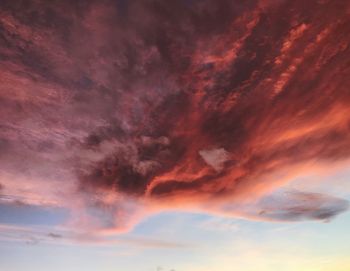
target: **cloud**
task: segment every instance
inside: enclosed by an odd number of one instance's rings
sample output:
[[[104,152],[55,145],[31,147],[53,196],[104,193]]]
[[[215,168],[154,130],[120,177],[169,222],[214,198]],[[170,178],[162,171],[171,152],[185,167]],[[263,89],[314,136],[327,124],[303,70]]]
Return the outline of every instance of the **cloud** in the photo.
[[[232,203],[241,206],[251,199],[256,201],[297,177],[325,165],[331,168],[350,159],[349,94],[349,37],[350,23],[348,14],[349,4],[344,1],[327,2],[279,1],[247,1],[240,3],[229,1],[176,1],[171,3],[157,0],[127,1],[122,5],[112,1],[29,1],[24,7],[12,1],[5,0],[0,3],[0,72],[1,76],[0,113],[3,117],[0,121],[0,170],[1,198],[19,199],[26,204],[63,207],[72,211],[69,225],[95,231],[124,232],[147,215],[171,208],[205,210],[208,205],[219,206],[216,211],[222,211],[221,207]],[[345,209],[345,202],[315,210],[310,202],[323,203],[324,198],[310,196],[305,206],[295,203],[295,195],[287,199],[295,205],[282,204],[286,207],[280,210],[267,206],[260,216],[289,220],[329,218]],[[280,177],[281,172],[289,172]]]
[[[50,232],[49,234],[48,232],[48,236],[52,238],[57,239],[62,238],[62,235],[60,234]]]
[[[0,224],[0,240],[3,241],[18,242],[25,243],[29,245],[50,244],[59,244],[67,246],[81,245],[82,244],[96,246],[110,247],[114,249],[117,246],[125,247],[125,245],[130,247],[141,248],[166,249],[178,249],[180,248],[184,249],[193,247],[193,245],[189,243],[184,243],[173,240],[169,240],[155,239],[140,235],[133,235],[112,237],[108,235],[103,235],[92,232],[83,232],[78,229],[72,230],[72,229],[60,226],[51,227],[28,225],[24,226],[20,226],[9,224]]]
[[[259,213],[260,216],[267,219],[282,221],[318,220],[328,221],[348,209],[349,205],[348,201],[338,198],[323,194],[294,191],[290,191],[281,195],[277,195],[263,200],[260,204],[261,210]]]
[[[199,153],[206,163],[214,168],[215,170],[220,171],[221,171],[223,167],[225,162],[229,159],[229,155],[228,154],[223,148],[218,148],[220,149],[202,150],[200,150]]]

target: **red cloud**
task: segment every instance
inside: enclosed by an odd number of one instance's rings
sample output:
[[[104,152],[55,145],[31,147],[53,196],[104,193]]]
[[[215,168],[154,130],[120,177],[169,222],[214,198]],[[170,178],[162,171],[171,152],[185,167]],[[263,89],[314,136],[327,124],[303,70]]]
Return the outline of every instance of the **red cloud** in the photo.
[[[180,1],[169,3],[147,0],[136,3],[130,2],[123,6],[89,1],[85,3],[30,1],[25,9],[9,0],[1,3],[0,82],[0,111],[2,116],[0,137],[1,155],[1,193],[12,196],[24,196],[31,203],[61,204],[68,208],[86,210],[86,217],[77,217],[75,223],[93,224],[93,228],[110,228],[127,229],[147,213],[174,206],[204,210],[203,206],[234,201],[239,205],[247,198],[257,200],[266,193],[288,182],[291,178],[276,181],[278,172],[304,172],[321,163],[335,164],[346,161],[350,155],[350,106],[349,33],[350,29],[349,6],[344,0],[324,3],[297,1],[290,2],[250,1],[241,4],[223,0],[194,2]],[[68,193],[72,199],[62,203],[62,195]],[[16,185],[10,182],[7,176],[16,176]]]

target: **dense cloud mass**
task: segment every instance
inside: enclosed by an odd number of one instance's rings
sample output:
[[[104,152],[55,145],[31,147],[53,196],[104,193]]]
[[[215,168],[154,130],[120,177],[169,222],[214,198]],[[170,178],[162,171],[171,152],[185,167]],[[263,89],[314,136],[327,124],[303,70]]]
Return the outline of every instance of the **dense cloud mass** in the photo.
[[[86,212],[83,216],[74,216],[69,223],[104,229],[126,229],[147,214],[172,207],[227,214],[226,205],[241,206],[248,202],[257,201],[299,173],[315,170],[326,163],[330,168],[350,158],[350,6],[348,1],[337,0],[287,1],[263,0],[259,1],[193,0],[164,1],[150,0],[132,1],[120,0],[86,1],[2,0],[0,6],[0,200],[63,207]],[[275,220],[328,219],[348,208],[344,200],[324,195],[300,193],[284,200],[275,207],[262,205],[261,218]]]

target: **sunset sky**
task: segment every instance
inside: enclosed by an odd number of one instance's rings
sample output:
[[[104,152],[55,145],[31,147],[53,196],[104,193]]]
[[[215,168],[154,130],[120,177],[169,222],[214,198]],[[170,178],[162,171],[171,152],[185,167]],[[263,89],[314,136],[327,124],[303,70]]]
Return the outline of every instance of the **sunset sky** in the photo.
[[[350,271],[350,266],[350,86],[350,1],[345,0],[5,0],[0,0],[0,271],[278,271]]]

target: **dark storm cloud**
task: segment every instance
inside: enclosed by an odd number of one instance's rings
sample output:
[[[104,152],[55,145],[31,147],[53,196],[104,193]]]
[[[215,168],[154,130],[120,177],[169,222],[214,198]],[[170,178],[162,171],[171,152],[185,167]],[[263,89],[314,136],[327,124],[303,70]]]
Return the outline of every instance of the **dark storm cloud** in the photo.
[[[17,196],[22,195],[32,203],[63,204],[62,197],[69,191],[71,201],[63,203],[68,206],[74,205],[100,206],[98,214],[111,213],[106,219],[108,225],[115,225],[114,213],[125,213],[122,207],[114,208],[115,197],[129,196],[136,201],[156,202],[156,206],[168,201],[202,203],[247,195],[253,197],[276,184],[270,180],[260,186],[260,179],[281,170],[311,163],[338,163],[350,157],[350,134],[349,53],[349,4],[345,1],[158,1],[154,0],[132,1],[11,1],[5,0],[0,3],[0,115],[1,181],[7,194]],[[286,216],[317,218],[317,212],[303,212],[300,206],[295,210],[282,211]],[[318,215],[332,217],[333,211],[326,208]]]

